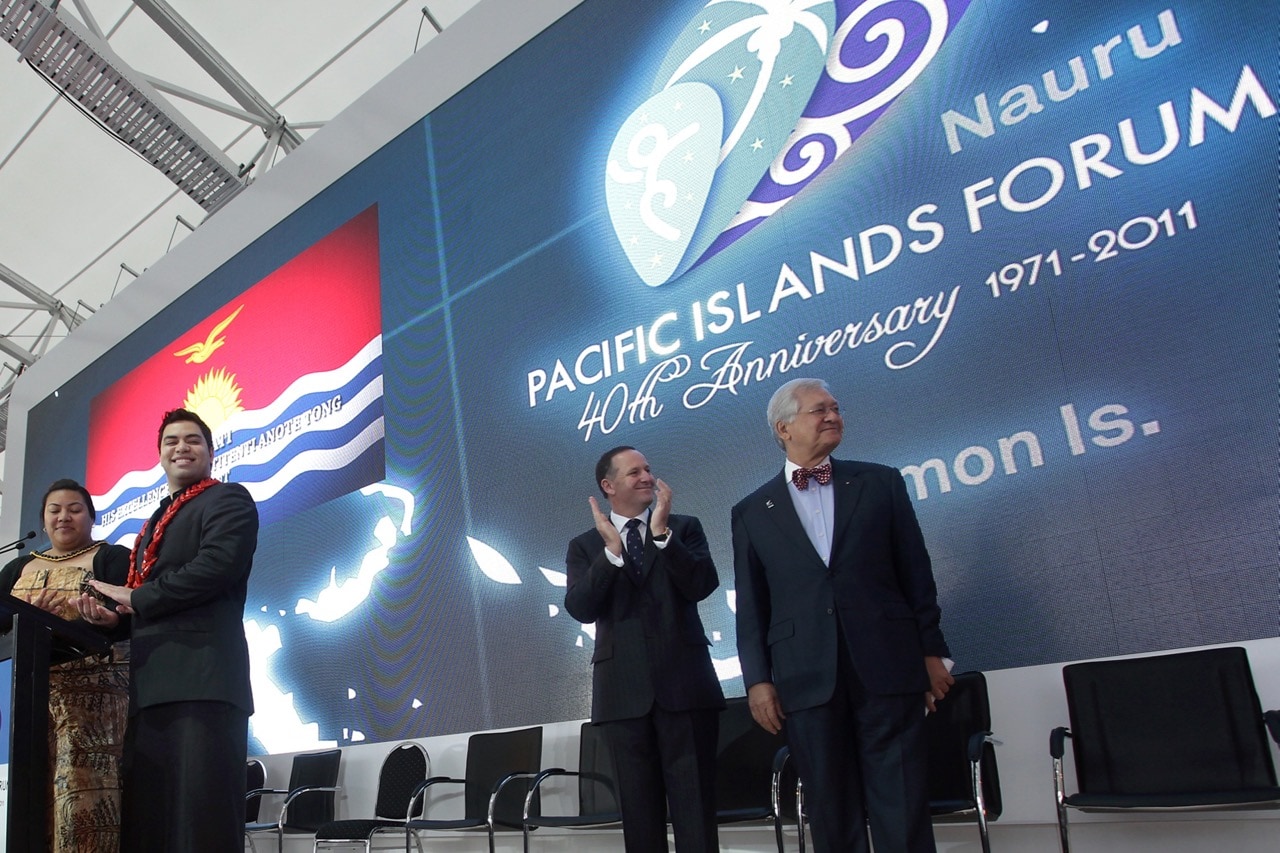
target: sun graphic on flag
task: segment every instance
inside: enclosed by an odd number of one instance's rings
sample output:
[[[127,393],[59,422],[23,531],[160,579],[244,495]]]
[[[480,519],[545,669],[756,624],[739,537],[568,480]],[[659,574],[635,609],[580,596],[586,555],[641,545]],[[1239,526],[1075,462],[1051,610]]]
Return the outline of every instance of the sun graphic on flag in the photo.
[[[219,368],[199,378],[187,394],[184,401],[184,407],[197,413],[214,432],[234,415],[244,410],[240,398],[241,389],[236,383],[234,374],[230,374],[223,368]]]

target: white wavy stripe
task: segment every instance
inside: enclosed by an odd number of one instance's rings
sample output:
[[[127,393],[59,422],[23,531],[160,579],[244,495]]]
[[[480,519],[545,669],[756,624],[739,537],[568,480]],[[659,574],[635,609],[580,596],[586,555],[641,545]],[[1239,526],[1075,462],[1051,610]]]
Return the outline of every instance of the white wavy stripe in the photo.
[[[105,495],[93,495],[96,506],[104,508],[100,512],[108,510],[118,502],[122,494],[127,491],[140,489],[145,490],[154,487],[158,481],[163,481],[163,472],[157,458],[157,463],[148,469],[127,472]]]
[[[263,429],[275,423],[289,406],[299,398],[310,393],[340,388],[346,385],[361,371],[382,354],[382,338],[378,334],[346,363],[330,371],[302,375],[283,390],[273,403],[262,409],[243,411],[230,418],[225,426],[234,430],[245,429]]]
[[[349,400],[344,400],[341,407],[320,421],[324,425],[303,427],[299,431],[282,436],[261,448],[251,450],[230,466],[233,471],[240,466],[265,464],[286,453],[294,441],[306,436],[339,431],[365,412],[368,407],[381,401],[383,393],[383,378],[381,374],[377,374]],[[217,458],[213,466],[218,469]]]
[[[225,426],[233,428],[260,429],[271,424],[299,397],[311,392],[342,387],[382,353],[382,337],[378,334],[345,364],[332,370],[304,375],[293,382],[267,408],[236,413]],[[121,494],[128,490],[150,488],[163,473],[158,462],[147,470],[127,472],[104,496],[94,495],[96,504],[108,508],[118,502]]]
[[[257,500],[263,500],[279,491],[284,484],[275,482],[287,471],[297,471],[298,459],[305,459],[315,464],[311,470],[336,470],[346,463],[333,463],[334,458],[341,460],[369,431],[371,427],[377,426],[378,435],[346,457],[348,462],[382,436],[383,420],[381,416],[353,440],[338,448],[303,451],[257,489],[266,487],[270,491],[262,497],[250,487],[250,491]],[[380,401],[382,397],[383,377],[379,373],[354,397],[325,420],[324,433],[339,430],[361,414],[367,407]],[[286,450],[295,438],[320,431],[312,429],[300,432],[273,442],[267,446],[261,456],[256,452],[250,453],[231,466],[232,471],[241,465],[266,463]],[[117,519],[111,526],[98,528],[103,538],[110,538],[121,525],[131,519],[147,519],[154,507],[148,503],[128,515]],[[147,472],[132,472],[121,480],[140,480],[141,487],[154,488],[157,482],[163,483],[164,473],[158,464]],[[109,514],[114,504],[99,500],[95,501],[103,506],[102,515]],[[111,491],[118,496],[122,489],[118,486]]]
[[[128,542],[122,541],[116,541],[113,537],[120,526],[131,520],[142,521],[149,517],[158,501],[146,501],[130,514],[119,518],[109,527],[94,523],[93,529],[94,538],[111,541],[117,544],[132,545],[132,539],[136,538],[134,534],[130,534]],[[153,470],[155,479],[147,483],[149,489],[158,488],[164,489],[165,478],[162,471],[158,464]],[[103,517],[110,511],[110,507],[99,511],[99,518]]]
[[[326,471],[337,470],[349,464],[384,435],[384,418],[380,416],[344,445],[334,448],[313,449],[299,453],[290,460],[277,472],[265,481],[251,481],[235,480],[246,487],[255,501],[262,502],[274,496],[295,476],[306,471]],[[129,515],[120,517],[109,527],[94,526],[98,538],[110,539],[121,525],[132,519],[145,520],[154,509],[154,504],[147,503]],[[282,439],[271,446],[287,445]]]
[[[236,480],[248,489],[252,497],[258,502],[267,501],[281,490],[295,477],[305,472],[337,470],[349,464],[363,452],[384,437],[384,418],[380,416],[346,444],[338,448],[310,450],[298,454],[288,461],[280,471],[264,481],[256,482]]]

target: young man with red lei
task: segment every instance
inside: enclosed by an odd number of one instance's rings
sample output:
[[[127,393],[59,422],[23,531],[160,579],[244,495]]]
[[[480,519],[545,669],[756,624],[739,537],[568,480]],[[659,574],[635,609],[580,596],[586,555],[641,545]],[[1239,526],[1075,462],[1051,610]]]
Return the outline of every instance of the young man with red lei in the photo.
[[[253,710],[243,612],[259,524],[256,506],[244,486],[212,480],[212,436],[209,427],[193,412],[181,408],[164,414],[159,432],[159,454],[169,493],[145,524],[133,548],[127,586],[92,583],[115,607],[107,607],[85,594],[77,601],[82,616],[93,624],[109,626],[131,619],[130,705],[122,765],[123,781],[122,849],[136,853],[192,853],[243,848],[244,782],[248,718]]]

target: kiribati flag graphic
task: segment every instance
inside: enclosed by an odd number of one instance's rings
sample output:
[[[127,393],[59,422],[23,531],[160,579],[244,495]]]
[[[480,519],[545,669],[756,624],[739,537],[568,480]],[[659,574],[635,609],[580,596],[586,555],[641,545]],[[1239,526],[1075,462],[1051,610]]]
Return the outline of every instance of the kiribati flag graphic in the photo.
[[[156,425],[164,411],[182,406],[198,413],[214,431],[214,477],[244,484],[255,498],[264,525],[382,479],[385,475],[381,321],[377,209],[371,206],[171,342],[91,401],[86,482],[99,511],[95,534],[112,542],[130,542],[165,491],[164,475],[158,461]]]

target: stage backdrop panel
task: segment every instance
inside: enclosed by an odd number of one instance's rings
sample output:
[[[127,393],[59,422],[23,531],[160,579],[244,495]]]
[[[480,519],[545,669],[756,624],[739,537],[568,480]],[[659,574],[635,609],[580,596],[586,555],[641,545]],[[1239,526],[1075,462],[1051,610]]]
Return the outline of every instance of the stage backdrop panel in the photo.
[[[99,532],[127,542],[162,485],[152,443],[161,410],[188,402],[216,412],[221,474],[253,489],[265,516],[245,617],[254,659],[254,751],[274,752],[586,717],[594,632],[563,612],[564,556],[568,539],[589,527],[595,458],[614,444],[637,445],[674,489],[676,510],[703,518],[722,583],[701,608],[727,692],[742,694],[734,640],[729,508],[783,465],[763,415],[771,391],[799,375],[826,378],[847,416],[842,455],[901,468],[934,559],[946,632],[959,667],[991,670],[1277,635],[1277,4],[1122,1],[1101,6],[1003,0],[807,3],[587,0],[272,228],[29,413],[23,511],[32,517],[44,483],[82,473],[107,507]]]

